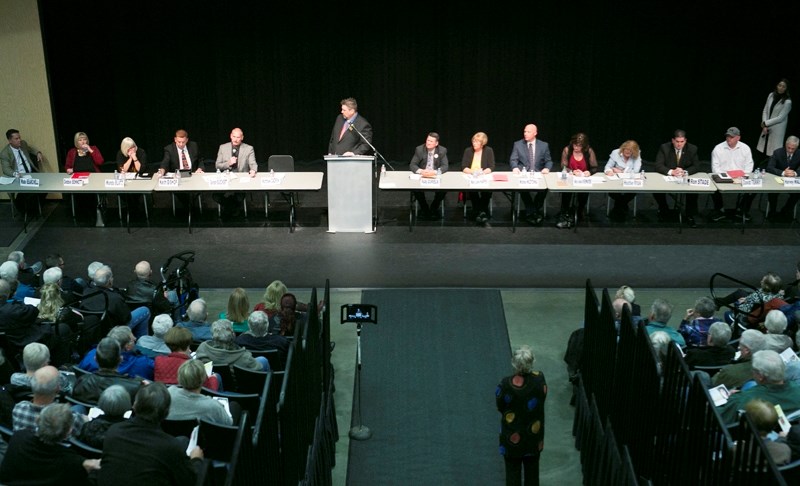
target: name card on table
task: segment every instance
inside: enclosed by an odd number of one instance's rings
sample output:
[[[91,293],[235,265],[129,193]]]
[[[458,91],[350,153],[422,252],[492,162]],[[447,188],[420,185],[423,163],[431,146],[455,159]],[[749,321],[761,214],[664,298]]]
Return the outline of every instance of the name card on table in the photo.
[[[125,181],[124,179],[118,180],[120,179],[106,179],[104,182],[104,187],[109,188],[125,187]]]
[[[642,188],[644,185],[644,180],[642,179],[623,179],[623,187],[629,187]]]
[[[29,187],[34,187],[38,188],[40,185],[40,181],[39,179],[29,178],[21,178],[20,181],[20,186]]]
[[[180,182],[180,180],[173,178],[162,178],[164,177],[160,178],[159,179],[158,183],[159,187],[178,187]]]
[[[537,177],[539,178],[520,178],[518,181],[518,185],[521,186],[525,186],[540,187],[541,185],[541,177]]]
[[[281,179],[277,177],[262,177],[261,180],[261,186],[271,186],[280,185],[281,181]]]
[[[472,187],[487,187],[489,186],[489,182],[488,178],[482,177],[477,179],[473,178],[469,178],[469,186]]]
[[[800,187],[800,178],[788,178],[784,177],[783,179],[783,183],[785,187],[791,187],[795,188]]]
[[[70,187],[74,186],[79,187],[84,185],[84,181],[82,179],[64,178],[63,181],[63,185],[66,187]]]
[[[742,179],[742,187],[762,187],[763,180],[759,179]]]
[[[572,181],[572,185],[576,187],[586,186],[591,187],[593,183],[593,181],[591,177],[573,177]]]
[[[420,186],[427,187],[437,187],[441,186],[441,180],[438,178],[421,178],[420,181]]]
[[[224,177],[212,177],[207,180],[209,187],[215,188],[222,187],[227,188],[229,185],[229,180]]]
[[[700,187],[708,188],[712,185],[710,179],[706,178],[689,178],[689,186]]]

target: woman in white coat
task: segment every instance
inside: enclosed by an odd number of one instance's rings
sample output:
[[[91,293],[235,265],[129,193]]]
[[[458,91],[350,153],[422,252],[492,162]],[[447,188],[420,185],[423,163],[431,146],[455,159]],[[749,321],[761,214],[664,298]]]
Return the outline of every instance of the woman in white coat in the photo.
[[[783,146],[788,122],[788,115],[791,110],[792,103],[788,87],[788,81],[784,78],[779,81],[774,91],[769,94],[762,112],[761,131],[761,135],[756,149],[767,156],[771,156],[774,150]]]

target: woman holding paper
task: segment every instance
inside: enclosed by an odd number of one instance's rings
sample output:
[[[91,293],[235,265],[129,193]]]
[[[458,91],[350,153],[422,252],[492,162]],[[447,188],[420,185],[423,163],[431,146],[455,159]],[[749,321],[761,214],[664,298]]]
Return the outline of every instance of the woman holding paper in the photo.
[[[66,157],[65,170],[68,175],[74,172],[101,172],[101,167],[104,162],[103,156],[97,147],[89,144],[88,136],[83,132],[77,132],[74,136],[74,147],[69,150]]]
[[[462,159],[462,172],[466,174],[480,175],[489,174],[495,169],[495,160],[492,148],[486,145],[488,142],[488,136],[483,132],[476,132],[471,139],[471,146],[465,149]],[[473,208],[477,224],[483,226],[487,226],[489,220],[488,213],[488,209],[491,198],[491,192],[487,191],[470,191],[469,195]]]
[[[619,148],[612,151],[604,170],[605,174],[609,177],[618,174],[625,173],[636,174],[640,172],[642,163],[639,146],[637,142],[633,140],[626,140]],[[609,195],[614,201],[614,205],[609,216],[613,221],[624,221],[627,215],[629,202],[636,197],[635,193],[610,193]]]
[[[566,171],[575,177],[589,177],[598,171],[598,165],[595,153],[591,147],[587,136],[583,133],[577,133],[571,137],[569,145],[562,150],[561,159],[562,171]],[[578,214],[578,219],[585,217],[585,208],[589,193],[578,193],[577,198],[577,205],[572,205],[573,194],[565,192],[561,197],[561,216],[556,226],[563,229],[572,227],[576,209]]]

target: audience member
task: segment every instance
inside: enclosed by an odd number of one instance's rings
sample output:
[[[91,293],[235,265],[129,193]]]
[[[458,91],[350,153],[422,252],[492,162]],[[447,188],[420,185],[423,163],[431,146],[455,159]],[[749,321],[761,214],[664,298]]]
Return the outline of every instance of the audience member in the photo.
[[[631,175],[638,174],[641,169],[642,160],[638,143],[633,140],[627,140],[618,148],[612,151],[606,164],[604,170],[606,176],[610,177],[622,174]],[[609,197],[614,200],[614,204],[609,216],[613,221],[624,221],[627,216],[629,202],[635,198],[636,193],[609,193]]]
[[[201,342],[211,339],[211,329],[208,320],[208,309],[205,300],[201,298],[197,298],[190,303],[186,313],[189,321],[184,321],[178,322],[177,326],[187,328],[191,333],[194,342]]]
[[[24,388],[31,388],[32,379],[36,371],[49,364],[50,364],[50,352],[47,346],[41,343],[35,343],[27,344],[23,350],[23,362],[25,369],[25,373],[19,372],[13,373],[10,378],[10,384],[17,387]],[[76,379],[73,372],[59,371],[59,383],[60,391],[66,394],[71,394]]]
[[[132,404],[130,395],[126,389],[120,385],[111,385],[102,392],[97,403],[97,408],[102,410],[102,414],[87,422],[83,425],[77,438],[91,447],[102,450],[105,434],[112,425],[119,423],[127,419],[126,414],[131,411]]]
[[[72,395],[75,399],[85,403],[95,404],[104,390],[112,385],[118,384],[124,387],[133,398],[134,398],[143,382],[142,378],[129,378],[116,370],[122,360],[119,342],[110,336],[102,339],[96,348],[95,358],[99,368],[96,372],[80,376],[74,388]]]
[[[635,294],[634,289],[627,285],[621,285],[615,294],[615,298],[622,298],[626,300],[631,306],[632,316],[641,316],[641,308],[639,304],[635,303]]]
[[[60,391],[59,382],[60,378],[59,371],[53,366],[46,365],[37,370],[31,380],[32,399],[20,401],[15,405],[12,414],[14,431],[36,428],[36,420],[45,407],[55,402]],[[86,419],[83,415],[73,412],[73,435],[77,435]]]
[[[157,356],[155,360],[154,380],[170,385],[178,384],[178,370],[183,363],[190,359],[192,336],[188,329],[179,327],[173,327],[167,331],[164,339],[171,352],[165,356]],[[216,391],[220,388],[219,378],[215,373],[204,380],[203,386]]]
[[[279,351],[284,362],[287,357],[289,346],[289,340],[284,335],[269,333],[269,319],[264,311],[253,311],[248,318],[248,324],[249,330],[237,336],[236,341],[237,344],[249,350],[254,350],[261,351],[275,349]]]
[[[439,145],[439,134],[435,132],[429,132],[424,144],[417,146],[410,162],[409,167],[411,172],[427,178],[435,178],[438,170],[440,174],[446,173],[449,167],[446,148]],[[419,204],[421,219],[430,220],[436,220],[441,219],[439,212],[446,195],[446,191],[436,190],[434,194],[433,202],[429,205],[426,198],[425,191],[412,191],[412,195]]]
[[[791,459],[791,449],[784,439],[773,440],[768,436],[777,428],[779,418],[774,404],[759,398],[755,398],[747,402],[744,407],[744,411],[749,415],[770,456],[776,465],[780,466],[788,463]]]
[[[270,334],[277,334],[289,338],[293,337],[295,333],[295,329],[297,325],[303,325],[307,319],[307,313],[302,313],[297,311],[297,301],[295,296],[290,293],[286,293],[281,298],[279,312],[269,317],[269,330]]]
[[[18,266],[18,279],[20,283],[36,289],[41,285],[41,280],[40,275],[43,265],[39,260],[29,267],[26,262],[24,252],[20,251],[11,251],[8,256],[8,261],[15,262]]]
[[[227,303],[227,311],[219,314],[219,319],[226,319],[232,322],[234,332],[238,334],[247,330],[247,320],[250,307],[248,295],[245,289],[239,287],[232,290]]]
[[[567,170],[573,177],[589,177],[598,171],[598,164],[596,155],[589,143],[588,137],[583,133],[577,133],[571,137],[569,145],[562,150],[561,157],[561,164],[562,170]],[[573,194],[565,191],[561,196],[561,212],[559,221],[556,226],[563,229],[572,227],[576,210],[578,220],[585,218],[585,211],[589,194],[582,192],[577,194],[577,204],[573,206]]]
[[[122,477],[125,485],[168,484],[179,486],[195,486],[196,478],[202,467],[203,450],[196,446],[187,455],[185,444],[162,430],[160,424],[168,416],[171,400],[169,392],[163,384],[155,382],[143,387],[135,398],[133,407],[134,413],[132,418],[114,425],[107,430],[103,446],[102,467],[97,476],[97,486],[118,486]]]
[[[88,473],[100,468],[100,459],[85,459],[72,448],[64,446],[63,442],[67,440],[73,432],[74,424],[72,412],[67,404],[51,404],[43,409],[38,417],[36,430],[30,429],[16,431],[13,435],[0,469],[0,483],[11,486],[20,484],[33,485],[54,485],[59,484],[79,486],[94,484],[88,480]]]
[[[746,174],[750,174],[753,170],[754,164],[751,151],[749,146],[740,141],[740,130],[736,127],[730,127],[725,134],[726,140],[715,146],[712,152],[711,161],[712,173],[717,174],[734,170],[742,171]],[[744,193],[737,199],[736,220],[750,220],[748,213],[754,197],[753,193]],[[723,198],[721,192],[714,192],[711,197],[715,208],[710,217],[714,221],[720,221],[726,218]]]
[[[664,331],[669,335],[672,340],[682,348],[687,345],[682,335],[676,330],[667,324],[672,314],[672,305],[664,299],[655,299],[651,307],[650,313],[646,327],[648,334],[658,331]]]
[[[735,350],[729,344],[732,332],[729,325],[723,322],[718,322],[712,323],[708,330],[706,345],[691,345],[687,347],[684,359],[687,365],[692,369],[698,366],[723,366],[731,363],[735,355]]]
[[[173,322],[171,317],[167,314],[159,314],[154,319],[152,325],[153,335],[146,335],[139,338],[136,344],[136,348],[146,356],[153,357],[160,355],[165,355],[170,353],[169,347],[165,344],[164,337],[167,331],[173,327]]]
[[[780,310],[774,309],[767,313],[764,323],[767,332],[765,338],[765,345],[764,349],[769,349],[781,353],[786,350],[793,347],[792,338],[784,334],[787,327],[787,320],[785,315]]]
[[[128,325],[132,330],[136,338],[146,335],[151,314],[149,309],[145,306],[137,308],[131,311],[122,294],[113,287],[113,273],[111,267],[104,265],[95,271],[93,280],[94,288],[89,291],[90,296],[84,298],[81,307],[90,311],[105,311],[106,319],[111,326]],[[107,297],[108,307],[106,310],[106,299],[102,294]],[[90,295],[98,291],[98,295]]]
[[[216,365],[238,365],[244,368],[259,371],[270,371],[268,360],[262,356],[254,358],[250,352],[234,342],[235,335],[229,320],[225,319],[221,319],[214,322],[211,327],[212,331],[212,339],[204,342],[199,345],[196,354],[196,358],[204,362],[211,361]]]
[[[744,330],[740,337],[738,346],[739,356],[734,362],[724,367],[712,377],[712,385],[717,386],[723,384],[729,389],[739,388],[746,382],[752,379],[752,360],[753,354],[764,349],[765,343],[765,338],[763,333],[757,330],[752,329]]]
[[[262,297],[262,301],[257,304],[254,308],[254,311],[264,311],[269,317],[277,313],[280,309],[280,300],[284,294],[288,293],[288,290],[285,284],[279,280],[275,280],[268,285]]]
[[[169,388],[169,393],[171,397],[171,402],[168,419],[173,420],[204,419],[224,425],[233,425],[233,420],[221,402],[201,393],[202,385],[208,377],[203,364],[199,361],[190,359],[181,364],[178,371],[178,380],[180,387],[174,386]]]
[[[35,297],[35,289],[32,287],[23,283],[18,280],[19,268],[15,262],[7,261],[0,264],[0,279],[6,280],[9,284],[11,288],[11,295],[13,299],[23,302],[26,297]]]
[[[82,293],[83,288],[86,284],[82,278],[73,279],[72,277],[68,276],[64,269],[65,267],[65,262],[62,256],[57,253],[50,253],[45,259],[45,270],[52,268],[56,268],[60,269],[62,273],[60,285],[65,294],[64,297],[66,303],[70,304],[76,300],[74,293]]]
[[[736,321],[748,327],[755,327],[758,323],[763,322],[766,313],[773,308],[779,308],[786,303],[781,301],[782,295],[782,281],[780,276],[772,272],[768,272],[761,278],[760,287],[756,291],[750,292],[742,289],[738,289],[730,294],[717,300],[717,305],[721,306],[725,305],[732,306],[734,310],[726,312],[726,319],[730,322]]]
[[[703,296],[697,299],[694,304],[693,308],[687,310],[686,315],[680,324],[678,331],[684,338],[687,345],[706,345],[709,326],[719,320],[714,317],[716,306],[712,298]]]
[[[117,342],[122,353],[120,362],[117,369],[120,374],[132,377],[137,377],[150,380],[153,379],[153,372],[154,362],[152,358],[144,355],[137,351],[135,345],[136,341],[130,329],[126,326],[116,326],[110,330],[107,336],[113,339]],[[79,364],[80,368],[86,371],[93,372],[98,370],[98,363],[96,359],[97,346],[86,354]]]
[[[649,334],[649,336],[657,362],[659,373],[662,377],[663,381],[663,364],[667,357],[669,347],[673,342],[669,334],[664,331],[656,331]]]
[[[7,343],[21,352],[24,347],[32,342],[40,342],[46,344],[52,344],[52,332],[50,324],[41,324],[38,319],[38,309],[34,306],[26,304],[16,300],[10,300],[11,287],[6,280],[0,278],[0,331],[5,332]]]
[[[152,269],[150,263],[146,261],[140,261],[135,267],[134,272],[136,278],[128,282],[125,293],[125,299],[130,304],[138,304],[151,307],[153,313],[159,314],[164,313],[171,313],[174,304],[168,300],[168,293],[159,290],[159,286],[152,282]]]

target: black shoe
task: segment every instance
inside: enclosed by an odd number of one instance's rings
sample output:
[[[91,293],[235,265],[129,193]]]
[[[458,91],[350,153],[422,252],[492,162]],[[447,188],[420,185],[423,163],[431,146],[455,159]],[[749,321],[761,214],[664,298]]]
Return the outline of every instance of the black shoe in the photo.
[[[572,227],[573,225],[573,220],[570,218],[562,218],[556,225],[557,228],[562,229],[568,229]]]
[[[715,222],[719,222],[725,220],[726,218],[724,211],[718,210],[714,209],[716,210],[713,210],[708,219]]]
[[[694,217],[687,217],[686,222],[687,222],[687,226],[691,228],[696,228],[698,227]]]

